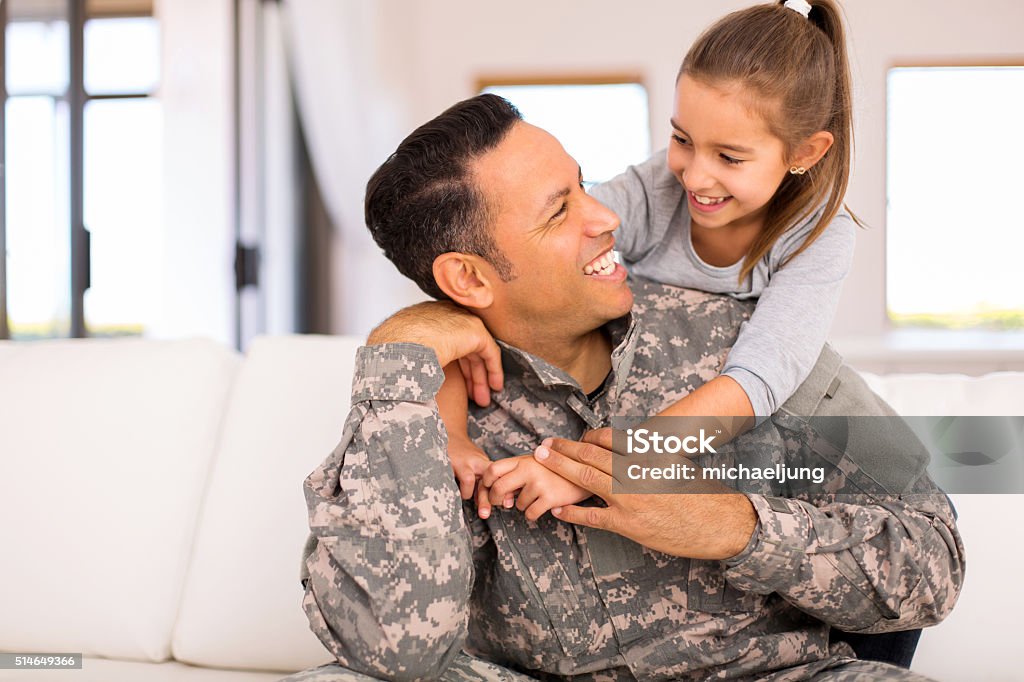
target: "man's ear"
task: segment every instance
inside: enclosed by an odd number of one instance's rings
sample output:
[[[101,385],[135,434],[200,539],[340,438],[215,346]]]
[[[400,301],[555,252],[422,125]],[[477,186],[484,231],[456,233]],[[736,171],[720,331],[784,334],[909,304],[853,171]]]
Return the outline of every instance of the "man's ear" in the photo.
[[[435,258],[432,267],[433,275],[439,288],[456,303],[471,309],[481,309],[490,307],[494,299],[492,284],[495,274],[493,268],[483,259],[474,255],[455,252],[447,252]]]
[[[831,132],[825,131],[818,131],[807,138],[797,147],[795,155],[790,159],[790,165],[809,169],[819,162],[834,143],[834,138]]]

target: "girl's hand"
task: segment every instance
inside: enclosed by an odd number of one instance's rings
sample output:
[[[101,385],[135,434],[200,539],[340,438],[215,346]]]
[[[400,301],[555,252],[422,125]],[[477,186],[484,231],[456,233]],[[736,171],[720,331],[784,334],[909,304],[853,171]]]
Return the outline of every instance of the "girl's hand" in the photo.
[[[450,440],[448,446],[449,459],[459,487],[461,498],[467,500],[472,497],[478,481],[487,469],[491,462],[483,451],[466,438],[456,438]]]
[[[533,454],[499,460],[491,463],[481,479],[478,490],[478,513],[481,507],[480,498],[485,495],[488,503],[492,505],[500,504],[506,508],[514,507],[524,512],[527,520],[534,521],[554,507],[574,504],[590,497],[591,493],[556,474],[534,460]]]
[[[444,368],[445,380],[436,398],[439,412],[448,435],[448,455],[462,498],[467,500],[471,498],[477,482],[490,463],[489,457],[469,439],[467,429],[468,407],[464,379],[457,364],[453,362]]]
[[[489,406],[491,390],[500,391],[503,386],[503,372],[500,362],[500,352],[496,362],[491,358],[486,359],[480,354],[475,353],[458,358],[459,368],[465,381],[467,394],[481,407]]]

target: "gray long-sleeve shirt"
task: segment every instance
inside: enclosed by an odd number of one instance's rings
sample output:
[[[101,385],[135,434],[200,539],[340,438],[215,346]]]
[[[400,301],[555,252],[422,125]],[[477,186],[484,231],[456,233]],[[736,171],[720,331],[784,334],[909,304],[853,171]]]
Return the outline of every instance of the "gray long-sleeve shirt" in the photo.
[[[918,449],[871,428],[838,450],[820,438],[804,415],[839,414],[893,414],[831,351],[826,351],[803,386],[774,418],[721,447],[710,467],[742,461],[755,466],[814,461],[830,473],[819,494],[784,499],[773,481],[759,481],[747,492],[758,516],[758,528],[744,552],[725,562],[671,557],[605,531],[567,524],[547,514],[533,523],[517,510],[496,509],[486,521],[478,518],[471,503],[461,501],[446,452],[446,434],[434,401],[444,376],[433,350],[412,343],[362,347],[357,355],[350,412],[339,447],[304,481],[313,541],[308,546],[305,609],[313,630],[343,667],[383,679],[435,678],[462,650],[544,679],[609,680],[803,679],[853,653],[843,644],[829,643],[829,626],[866,633],[911,628],[941,621],[955,603],[963,579],[963,551],[951,507],[926,474]],[[601,392],[590,398],[566,372],[522,350],[504,346],[505,385],[488,408],[470,407],[469,435],[494,460],[532,451],[547,435],[574,439],[618,416],[642,421],[716,375],[751,304],[720,296],[635,282],[633,316],[606,325],[613,344],[612,370]]]
[[[813,244],[782,267],[820,221],[821,207],[784,233],[741,284],[738,279],[742,261],[726,267],[711,266],[700,259],[692,247],[689,215],[684,189],[668,168],[664,150],[613,179],[593,188],[590,193],[621,217],[616,247],[631,274],[671,285],[730,295],[738,299],[759,298],[755,312],[744,325],[721,373],[737,381],[749,397],[759,422],[776,411],[808,376],[824,344],[836,310],[843,280],[850,269],[854,248],[855,226],[850,214],[842,210]]]

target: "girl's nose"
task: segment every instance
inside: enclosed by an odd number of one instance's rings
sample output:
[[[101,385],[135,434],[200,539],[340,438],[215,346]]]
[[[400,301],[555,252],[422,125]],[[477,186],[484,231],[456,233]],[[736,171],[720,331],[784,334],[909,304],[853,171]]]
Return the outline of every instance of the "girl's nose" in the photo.
[[[683,184],[687,190],[700,194],[702,190],[710,190],[714,182],[705,161],[694,156],[682,171]]]

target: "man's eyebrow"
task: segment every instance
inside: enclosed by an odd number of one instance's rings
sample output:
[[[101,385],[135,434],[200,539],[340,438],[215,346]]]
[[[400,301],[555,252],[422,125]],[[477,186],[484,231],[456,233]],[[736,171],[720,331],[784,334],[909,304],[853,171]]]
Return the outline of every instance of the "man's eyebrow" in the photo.
[[[544,218],[544,214],[559,200],[569,195],[572,190],[569,186],[552,193],[546,200],[540,212],[539,216],[540,220]],[[578,181],[582,183],[582,170],[580,166],[578,166]]]
[[[711,145],[717,148],[731,150],[743,154],[754,154],[754,149],[736,145],[721,143],[715,143]],[[670,119],[670,123],[674,129],[687,137],[691,137],[674,119]]]

